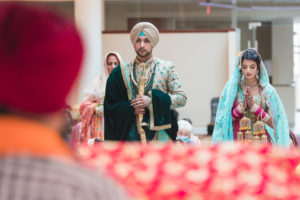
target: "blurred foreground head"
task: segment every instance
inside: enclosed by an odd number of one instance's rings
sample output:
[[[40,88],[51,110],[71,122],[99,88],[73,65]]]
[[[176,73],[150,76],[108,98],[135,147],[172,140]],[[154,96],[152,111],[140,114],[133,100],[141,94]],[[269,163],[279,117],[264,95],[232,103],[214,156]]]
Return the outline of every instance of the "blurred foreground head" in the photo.
[[[83,55],[83,46],[79,35],[75,27],[72,23],[49,11],[39,7],[34,7],[17,3],[2,3],[0,6],[0,76],[0,107],[10,111],[32,114],[43,114],[52,113],[62,109],[65,105],[65,99],[79,71]]]

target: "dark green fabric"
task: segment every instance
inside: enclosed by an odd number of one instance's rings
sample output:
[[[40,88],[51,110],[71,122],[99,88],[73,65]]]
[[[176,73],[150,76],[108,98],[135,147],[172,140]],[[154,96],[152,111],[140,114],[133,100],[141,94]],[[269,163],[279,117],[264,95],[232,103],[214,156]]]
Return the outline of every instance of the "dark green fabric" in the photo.
[[[138,133],[136,123],[133,123],[131,127],[131,129],[129,133],[129,138],[128,136],[127,141],[140,141],[140,135]]]
[[[154,116],[154,126],[159,126],[172,123],[171,122],[171,114],[170,109],[171,103],[171,99],[169,95],[159,90],[155,89],[153,90],[152,91],[152,100]]]
[[[171,99],[169,95],[159,90],[153,88],[152,93],[153,114],[154,116],[154,126],[161,126],[169,124],[171,124],[171,128],[166,130],[167,133],[172,140],[175,140],[176,138],[177,133],[178,129],[177,120],[173,113],[172,113],[170,108],[171,106]],[[150,114],[148,111],[144,117],[143,121],[148,122],[150,125]],[[148,128],[144,128],[147,129],[148,131]]]
[[[105,140],[116,140],[120,141],[129,140],[135,140],[139,137],[138,133],[130,133],[130,137],[128,132],[136,130],[136,117],[134,113],[134,108],[130,105],[130,101],[127,94],[127,90],[123,79],[120,66],[117,66],[110,75],[107,81],[106,86],[106,92],[104,101],[105,133]],[[177,129],[178,131],[177,121],[173,115],[170,109],[171,104],[171,100],[169,95],[159,90],[155,89],[152,92],[152,99],[154,114],[154,122],[155,126],[159,126],[167,124],[172,124],[172,128],[166,130],[169,136],[172,140],[176,140]],[[151,140],[154,138],[156,131],[152,131],[147,127],[143,126],[145,131],[147,140]],[[143,121],[150,124],[150,114],[149,110],[146,110]]]
[[[168,129],[165,130],[169,137],[174,141],[176,141],[177,134],[178,130],[178,120],[175,113],[173,112],[172,111],[174,110],[171,110],[171,127],[172,128]]]
[[[109,77],[106,84],[106,90],[104,102],[104,113],[105,123],[104,127],[105,135],[105,140],[127,140],[129,131],[130,131],[132,125],[135,121],[134,109],[130,104],[127,94],[127,90],[125,85],[123,79],[120,66],[117,66],[112,72]]]

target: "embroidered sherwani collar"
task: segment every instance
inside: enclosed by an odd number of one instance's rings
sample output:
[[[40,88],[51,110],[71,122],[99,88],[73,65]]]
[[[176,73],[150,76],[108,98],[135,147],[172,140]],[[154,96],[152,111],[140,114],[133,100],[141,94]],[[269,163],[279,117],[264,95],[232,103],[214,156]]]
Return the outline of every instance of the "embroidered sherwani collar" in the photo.
[[[146,67],[151,66],[153,66],[153,62],[154,64],[157,59],[153,56],[150,58],[145,62],[146,66]],[[130,63],[131,68],[134,64],[137,66],[142,62],[140,61],[136,58],[134,58]]]

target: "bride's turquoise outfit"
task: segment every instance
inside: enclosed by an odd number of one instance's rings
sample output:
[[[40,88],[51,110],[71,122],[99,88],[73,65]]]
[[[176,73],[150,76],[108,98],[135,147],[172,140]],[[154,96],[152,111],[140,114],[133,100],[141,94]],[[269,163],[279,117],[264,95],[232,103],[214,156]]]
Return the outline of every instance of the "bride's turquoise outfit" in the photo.
[[[281,101],[279,96],[273,86],[271,86],[267,72],[265,67],[263,63],[261,63],[260,78],[260,84],[263,88],[262,93],[266,100],[266,103],[269,109],[269,113],[272,118],[272,121],[274,129],[266,125],[266,128],[271,138],[272,146],[279,146],[290,147],[289,128],[288,121],[284,107]],[[231,113],[233,105],[237,95],[238,89],[239,84],[241,80],[241,72],[239,71],[239,67],[240,57],[238,56],[235,63],[235,67],[234,72],[232,76],[225,86],[223,90],[220,98],[216,116],[215,125],[213,133],[212,140],[213,144],[220,143],[226,141],[234,141],[233,128],[232,117]]]

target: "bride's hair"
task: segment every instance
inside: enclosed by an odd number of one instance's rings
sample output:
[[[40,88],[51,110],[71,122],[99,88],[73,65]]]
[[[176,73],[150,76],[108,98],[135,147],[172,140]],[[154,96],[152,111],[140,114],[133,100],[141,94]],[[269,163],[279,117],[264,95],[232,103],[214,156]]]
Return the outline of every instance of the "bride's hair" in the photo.
[[[262,60],[260,54],[254,49],[247,49],[242,53],[241,62],[246,59],[247,60],[252,60],[256,62],[259,72],[260,74],[261,62]]]

